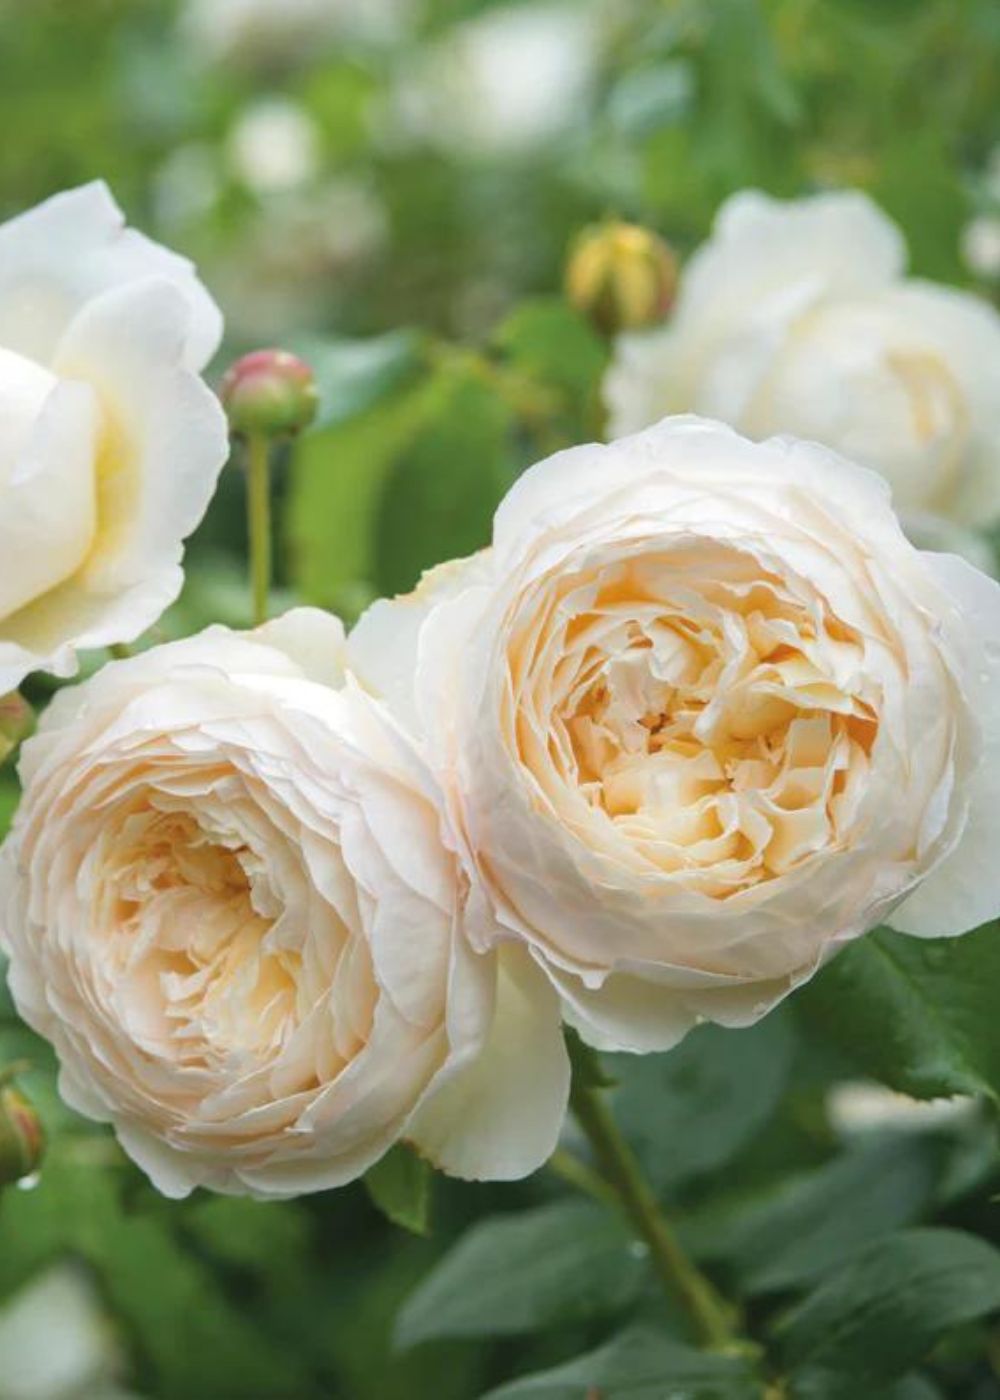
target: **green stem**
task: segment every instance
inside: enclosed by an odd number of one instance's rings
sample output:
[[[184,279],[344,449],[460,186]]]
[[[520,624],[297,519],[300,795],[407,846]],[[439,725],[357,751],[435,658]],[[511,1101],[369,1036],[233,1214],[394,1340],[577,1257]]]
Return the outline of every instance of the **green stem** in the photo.
[[[702,1345],[713,1350],[745,1350],[748,1344],[734,1331],[734,1311],[686,1255],[640,1168],[634,1152],[622,1134],[607,1102],[599,1062],[595,1054],[576,1039],[571,1050],[574,1068],[570,1102],[578,1124],[589,1141],[604,1179],[614,1190],[623,1210],[639,1235],[649,1247],[651,1260],[670,1298],[679,1303],[688,1316]]]
[[[109,650],[113,659],[118,660],[129,659],[133,654],[131,647],[126,643],[115,643],[110,645]]]
[[[270,494],[270,443],[268,437],[259,433],[252,433],[247,438],[247,510],[249,553],[252,595],[252,613],[254,625],[258,626],[267,620],[272,566],[271,507]]]
[[[546,1165],[550,1171],[577,1190],[605,1205],[617,1207],[618,1203],[617,1193],[600,1174],[574,1154],[563,1148],[557,1148],[550,1157]]]

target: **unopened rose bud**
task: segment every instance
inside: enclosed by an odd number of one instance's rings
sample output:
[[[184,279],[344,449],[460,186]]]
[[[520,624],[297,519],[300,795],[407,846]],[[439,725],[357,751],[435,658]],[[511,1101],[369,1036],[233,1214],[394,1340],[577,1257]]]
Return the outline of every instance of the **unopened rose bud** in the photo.
[[[315,417],[318,406],[318,395],[313,372],[305,362],[289,352],[277,349],[266,349],[249,353],[235,362],[226,373],[222,382],[220,396],[233,433],[246,436],[256,434],[272,437],[294,434],[307,427]]]
[[[4,760],[22,740],[31,733],[34,723],[34,713],[30,705],[16,690],[6,695],[0,696],[0,763]]]
[[[45,1141],[43,1128],[36,1112],[26,1097],[11,1084],[0,1085],[0,1187],[12,1184],[30,1175],[39,1168],[44,1151]]]
[[[569,259],[566,275],[566,293],[571,303],[588,317],[600,331],[607,335],[651,325],[664,318],[672,303],[678,279],[677,259],[669,244],[643,226],[614,221],[585,229],[578,238]]]

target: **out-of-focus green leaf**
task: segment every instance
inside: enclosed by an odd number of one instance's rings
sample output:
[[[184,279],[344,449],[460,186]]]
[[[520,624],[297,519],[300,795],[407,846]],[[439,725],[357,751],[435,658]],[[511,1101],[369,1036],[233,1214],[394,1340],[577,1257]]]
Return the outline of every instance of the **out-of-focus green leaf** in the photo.
[[[228,1298],[209,1270],[174,1238],[166,1209],[130,1210],[123,1193],[125,1173],[97,1165],[73,1165],[55,1146],[37,1187],[28,1193],[9,1191],[0,1198],[0,1295],[7,1295],[34,1271],[70,1252],[83,1257],[96,1271],[106,1295],[125,1324],[155,1383],[155,1393],[171,1400],[189,1400],[193,1396],[212,1396],[214,1400],[273,1400],[277,1396],[315,1397],[316,1393],[298,1360],[261,1333]]]
[[[515,419],[513,408],[474,357],[460,356],[441,365],[427,386],[416,434],[405,443],[386,473],[378,505],[375,582],[380,591],[390,594],[411,589],[426,568],[450,558],[468,555],[489,543],[493,512],[517,473],[511,435]]]
[[[425,391],[422,384],[389,397],[344,422],[306,436],[296,450],[292,468],[287,515],[292,573],[297,589],[306,602],[336,608],[345,587],[375,577],[374,543],[380,496],[397,455],[413,437],[425,413]]]
[[[780,1010],[748,1030],[733,1031],[707,1026],[695,1029],[678,1047],[663,1055],[604,1057],[619,1086],[615,1095],[615,1113],[624,1132],[638,1152],[649,1177],[658,1189],[667,1191],[692,1178],[719,1168],[754,1136],[775,1110],[788,1081],[795,1044],[790,1018]]]
[[[482,1400],[581,1400],[585,1395],[607,1400],[763,1400],[763,1387],[746,1361],[708,1354],[666,1339],[651,1330],[636,1328],[626,1331],[596,1350],[551,1370],[523,1377],[489,1392]]]
[[[619,1311],[635,1298],[647,1271],[641,1249],[636,1248],[625,1226],[613,1213],[585,1201],[563,1201],[528,1212],[491,1218],[474,1225],[406,1302],[397,1319],[396,1342],[403,1347],[437,1337],[509,1335]]]
[[[595,390],[608,360],[608,348],[582,315],[560,297],[535,299],[521,304],[500,326],[495,337],[495,345],[516,366],[542,383],[557,387],[584,403]]]
[[[237,1197],[204,1195],[195,1198],[184,1211],[181,1223],[185,1234],[197,1241],[198,1247],[222,1264],[249,1269],[259,1273],[282,1276],[294,1270],[301,1272],[306,1268],[310,1226],[308,1217],[299,1202],[269,1202]]]
[[[797,998],[799,1010],[849,1056],[862,1072],[916,1098],[930,1098],[955,1094],[981,1094],[1000,1103],[1000,1028],[995,991],[1000,984],[1000,925],[992,923],[959,938],[923,940],[880,929],[846,948]]]
[[[854,1378],[854,1394],[879,1394],[878,1386],[900,1377],[925,1357],[937,1341],[956,1327],[1000,1310],[1000,1251],[976,1237],[953,1230],[923,1229],[906,1231],[875,1242],[829,1278],[780,1322],[774,1333],[786,1363],[794,1375],[792,1391],[796,1399],[836,1393],[824,1388],[839,1377]]]
[[[294,349],[311,367],[316,379],[320,402],[313,432],[341,423],[371,408],[395,391],[419,370],[423,338],[415,330],[390,331],[382,336],[356,340],[308,338],[295,341]]]
[[[405,1145],[397,1144],[373,1167],[365,1174],[364,1183],[374,1203],[394,1223],[415,1234],[427,1235],[430,1231],[433,1170],[427,1162]]]
[[[685,1222],[684,1239],[702,1261],[722,1266],[739,1292],[753,1297],[814,1281],[873,1238],[917,1220],[933,1196],[938,1168],[943,1157],[939,1143],[894,1137],[861,1144],[818,1170],[780,1182],[756,1198],[729,1207],[714,1201]]]

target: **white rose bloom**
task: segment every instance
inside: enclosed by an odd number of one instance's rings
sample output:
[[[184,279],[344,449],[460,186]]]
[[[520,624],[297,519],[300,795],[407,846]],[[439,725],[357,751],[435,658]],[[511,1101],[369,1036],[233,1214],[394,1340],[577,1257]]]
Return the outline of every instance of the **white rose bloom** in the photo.
[[[302,609],[247,635],[220,628],[106,667],[83,687],[61,691],[22,754],[23,801],[0,857],[0,930],[10,960],[9,987],[22,1017],[57,1048],[62,1096],[79,1112],[113,1124],[121,1144],[166,1195],[182,1196],[199,1184],[224,1192],[282,1198],[355,1179],[404,1136],[445,1170],[467,1177],[521,1176],[544,1162],[557,1139],[569,1084],[556,997],[521,949],[482,956],[471,945],[490,946],[488,907],[451,843],[434,780],[400,729],[376,703],[339,674],[344,635],[337,619]]]
[[[904,278],[905,248],[897,227],[865,196],[856,192],[831,193],[785,203],[753,191],[731,197],[719,212],[711,239],[691,258],[684,272],[675,312],[663,329],[621,337],[605,384],[611,434],[636,432],[670,413],[691,411],[721,419],[756,439],[786,432],[822,443],[887,477],[899,514],[938,515],[964,527],[980,527],[1000,518],[1000,314],[976,296],[929,282]]]
[[[105,185],[97,183],[59,195],[0,226],[0,693],[11,690],[33,669],[47,669],[65,677],[76,670],[75,650],[132,640],[153,623],[180,591],[182,543],[203,516],[228,451],[225,420],[216,398],[197,375],[219,344],[221,315],[188,262],[127,228]]]
[[[492,550],[434,571],[411,597],[373,604],[348,641],[358,677],[419,728],[497,910],[504,937],[524,944],[557,986],[569,1020],[596,1046],[642,1051],[669,1047],[701,1018],[736,1027],[754,1022],[839,948],[881,921],[918,936],[959,934],[1000,912],[996,848],[1000,816],[1000,587],[958,557],[919,553],[901,533],[882,480],[818,446],[783,438],[756,445],[721,425],[685,416],[607,446],[584,446],[547,459],[519,479],[497,512]]]

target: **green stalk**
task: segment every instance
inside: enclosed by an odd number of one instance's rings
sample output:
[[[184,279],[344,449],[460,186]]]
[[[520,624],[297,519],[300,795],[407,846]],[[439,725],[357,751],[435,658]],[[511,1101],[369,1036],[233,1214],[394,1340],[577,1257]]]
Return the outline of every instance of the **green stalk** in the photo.
[[[570,1104],[579,1125],[590,1144],[602,1176],[615,1193],[621,1207],[637,1233],[649,1248],[651,1261],[669,1297],[685,1311],[701,1344],[710,1350],[747,1352],[751,1345],[735,1331],[735,1310],[726,1302],[685,1253],[675,1233],[665,1217],[633,1151],[618,1127],[606,1097],[605,1082],[597,1055],[575,1037],[570,1049],[574,1067]]]
[[[252,614],[254,625],[258,626],[267,620],[272,567],[271,503],[270,496],[270,439],[262,433],[250,433],[247,438],[247,510],[249,557],[252,597]]]

